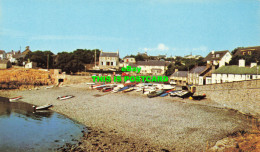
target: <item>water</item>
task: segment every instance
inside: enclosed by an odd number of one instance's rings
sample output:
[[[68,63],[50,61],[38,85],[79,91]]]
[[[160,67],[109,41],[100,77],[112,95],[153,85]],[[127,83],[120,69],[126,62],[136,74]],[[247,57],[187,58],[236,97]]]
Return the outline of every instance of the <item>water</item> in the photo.
[[[12,103],[8,102],[8,99],[0,97],[0,152],[11,151],[13,152],[18,151],[56,151],[57,148],[60,147],[66,143],[74,144],[76,143],[75,139],[78,140],[82,135],[83,125],[78,124],[62,115],[49,110],[44,110],[34,113],[33,110],[32,105],[26,103],[20,102]]]

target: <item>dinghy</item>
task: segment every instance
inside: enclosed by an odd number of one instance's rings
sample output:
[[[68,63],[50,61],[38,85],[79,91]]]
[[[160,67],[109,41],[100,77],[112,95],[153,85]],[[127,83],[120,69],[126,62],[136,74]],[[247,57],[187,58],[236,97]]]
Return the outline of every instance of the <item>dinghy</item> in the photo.
[[[60,96],[56,99],[60,100],[64,100],[69,99],[75,97],[71,95],[67,95],[65,96]]]
[[[39,110],[47,110],[54,105],[50,104],[46,104],[48,105],[38,106],[40,107],[34,106],[33,105],[34,111]]]
[[[8,99],[10,100],[8,101],[13,102],[17,101],[23,97],[21,96],[19,96],[17,97]]]

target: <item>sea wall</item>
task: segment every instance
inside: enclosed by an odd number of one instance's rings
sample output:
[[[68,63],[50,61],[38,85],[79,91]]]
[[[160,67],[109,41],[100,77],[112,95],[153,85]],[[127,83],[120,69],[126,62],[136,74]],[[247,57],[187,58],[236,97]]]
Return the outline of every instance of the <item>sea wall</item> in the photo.
[[[201,94],[206,93],[207,97],[214,101],[219,103],[229,108],[235,109],[240,111],[241,112],[254,115],[258,117],[260,116],[260,80],[248,80],[250,81],[230,82],[231,83],[214,84],[201,86],[197,86],[197,94]]]

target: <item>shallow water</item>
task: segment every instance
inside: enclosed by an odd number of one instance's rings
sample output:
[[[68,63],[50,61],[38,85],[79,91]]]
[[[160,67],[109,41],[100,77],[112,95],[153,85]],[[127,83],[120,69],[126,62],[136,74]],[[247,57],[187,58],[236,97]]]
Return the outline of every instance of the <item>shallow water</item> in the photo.
[[[11,103],[5,98],[0,97],[0,152],[11,151],[56,151],[57,148],[60,147],[66,143],[74,144],[77,142],[74,140],[79,140],[82,135],[82,131],[84,126],[79,124],[60,114],[54,112],[50,110],[46,110],[38,111],[34,113],[33,110],[32,105],[19,101],[15,103]]]

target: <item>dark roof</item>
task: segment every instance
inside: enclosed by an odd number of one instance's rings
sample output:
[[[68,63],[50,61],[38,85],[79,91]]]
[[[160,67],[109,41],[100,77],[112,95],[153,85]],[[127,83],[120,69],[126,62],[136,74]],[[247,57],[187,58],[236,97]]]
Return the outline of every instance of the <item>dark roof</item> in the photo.
[[[252,47],[244,47],[238,48],[238,49],[234,55],[236,56],[239,55],[244,55],[243,52],[251,51],[251,54],[253,52],[257,52],[255,53],[260,54],[260,46],[256,46]],[[247,54],[249,53],[244,53]]]
[[[133,58],[135,57],[127,56],[126,56],[122,59],[129,58]]]
[[[130,64],[131,67],[131,65],[136,66],[168,66],[169,63],[168,63],[164,61],[153,60],[149,60],[147,61],[136,61],[138,62],[134,64]]]
[[[191,70],[189,73],[198,73],[199,74],[204,71],[207,67],[208,66],[197,66],[192,69]]]
[[[17,58],[15,59],[22,58],[23,58],[27,55],[23,54],[16,54],[12,56],[14,57],[12,58]]]
[[[187,77],[188,75],[188,71],[176,71],[178,72],[174,72],[171,76],[172,78],[172,76],[177,77]]]
[[[255,66],[251,68],[249,67],[240,67],[236,65],[231,65],[233,66],[223,66],[215,70],[213,73],[218,74],[257,74],[257,67]],[[260,74],[260,66],[258,66],[258,74]]]
[[[0,50],[0,54],[2,54],[6,52],[4,50]]]
[[[100,57],[119,57],[119,54],[118,53],[110,52],[101,52]]]
[[[224,55],[228,52],[230,51],[226,50],[224,51],[215,51],[213,52],[215,53],[211,52],[204,58],[204,61],[210,61],[217,60],[221,60]]]

